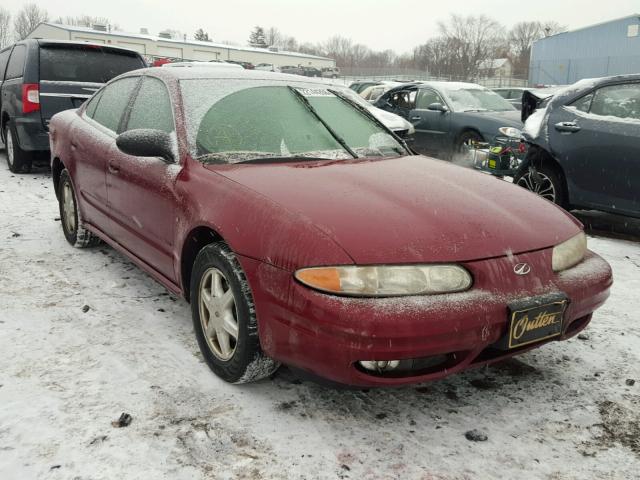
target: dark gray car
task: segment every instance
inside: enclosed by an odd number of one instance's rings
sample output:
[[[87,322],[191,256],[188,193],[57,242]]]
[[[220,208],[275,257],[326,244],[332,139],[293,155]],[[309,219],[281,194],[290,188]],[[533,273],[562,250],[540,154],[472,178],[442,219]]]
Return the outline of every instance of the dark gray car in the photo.
[[[47,152],[49,148],[48,124],[52,116],[61,111],[78,107],[106,82],[122,73],[144,67],[146,63],[139,54],[131,50],[103,45],[55,40],[26,39],[0,51],[0,134],[7,150],[7,162],[11,171],[15,173],[30,169],[34,156],[40,152]]]
[[[523,95],[523,117],[527,116],[524,131],[524,138],[530,146],[524,162],[514,181],[524,187],[537,192],[549,191],[554,195],[546,197],[566,208],[586,208],[640,217],[640,75],[635,74],[580,81],[546,99],[537,99],[532,95]]]
[[[481,142],[491,142],[499,133],[498,128],[503,127],[522,128],[520,114],[511,104],[494,92],[478,85],[469,83],[443,82],[409,83],[392,89],[384,94],[375,102],[375,106],[402,116],[415,126],[415,142],[412,146],[416,151],[433,155],[450,156],[455,153],[465,151],[468,143],[472,141]]]

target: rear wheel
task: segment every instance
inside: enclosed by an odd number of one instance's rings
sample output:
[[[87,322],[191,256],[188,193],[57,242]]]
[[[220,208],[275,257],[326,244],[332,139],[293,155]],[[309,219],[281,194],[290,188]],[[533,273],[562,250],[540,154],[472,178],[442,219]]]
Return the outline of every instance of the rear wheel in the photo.
[[[29,172],[31,169],[32,162],[29,153],[21,149],[18,143],[15,127],[8,123],[5,127],[4,134],[6,145],[6,152],[7,162],[9,169],[12,173],[20,173],[24,171]]]
[[[230,383],[245,383],[258,380],[268,376],[276,370],[280,365],[263,353],[259,341],[256,313],[249,284],[234,254],[226,244],[219,242],[205,246],[196,257],[190,283],[193,325],[198,343],[205,360],[210,368],[217,376]]]
[[[59,185],[58,189],[59,193],[59,206],[61,223],[64,235],[68,242],[73,246],[79,248],[85,248],[95,246],[100,243],[100,239],[83,226],[82,219],[77,204],[77,200],[74,188],[69,174],[67,170],[63,169],[60,175]]]
[[[543,164],[538,167],[532,166],[520,173],[514,178],[514,183],[533,192],[550,201],[566,208],[566,200],[561,175],[553,168]]]

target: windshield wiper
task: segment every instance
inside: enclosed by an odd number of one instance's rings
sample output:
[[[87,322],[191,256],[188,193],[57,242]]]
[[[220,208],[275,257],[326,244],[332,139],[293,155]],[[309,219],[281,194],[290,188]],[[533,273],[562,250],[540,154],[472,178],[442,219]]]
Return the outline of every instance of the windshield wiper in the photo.
[[[282,156],[280,157],[261,157],[244,160],[234,163],[237,164],[256,164],[279,163],[285,163],[305,161],[320,161],[335,160],[331,159],[319,157],[290,156]]]
[[[301,102],[322,124],[327,130],[342,147],[354,158],[358,158],[357,154],[349,147],[345,140],[331,128],[325,120],[318,114],[316,110],[306,98],[296,88],[289,86],[287,87]]]

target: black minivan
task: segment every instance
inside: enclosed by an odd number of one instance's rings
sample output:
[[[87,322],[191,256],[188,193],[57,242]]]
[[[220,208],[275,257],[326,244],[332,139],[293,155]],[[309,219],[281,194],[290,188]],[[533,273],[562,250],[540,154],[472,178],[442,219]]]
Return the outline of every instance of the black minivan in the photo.
[[[136,52],[126,49],[97,44],[37,39],[26,39],[0,51],[0,133],[7,150],[7,160],[10,170],[15,173],[30,169],[32,162],[37,153],[49,151],[48,124],[52,116],[61,111],[78,107],[106,82],[125,72],[145,67],[145,60]]]

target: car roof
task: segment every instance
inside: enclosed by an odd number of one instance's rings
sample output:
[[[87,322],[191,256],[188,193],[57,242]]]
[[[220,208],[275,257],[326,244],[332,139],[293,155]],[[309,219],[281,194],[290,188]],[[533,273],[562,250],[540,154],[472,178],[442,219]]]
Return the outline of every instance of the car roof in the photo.
[[[153,67],[131,71],[124,74],[119,78],[144,74],[152,75],[165,80],[207,79],[250,80],[267,80],[289,82],[294,81],[333,87],[340,87],[336,85],[321,79],[314,79],[310,77],[302,77],[298,80],[290,75],[281,73],[258,70],[250,70],[230,68],[214,68],[195,66],[190,68],[167,68]]]
[[[63,40],[43,39],[39,38],[37,39],[26,39],[16,43],[28,42],[33,41],[37,42],[41,46],[65,46],[93,47],[113,51],[119,51],[125,53],[133,53],[137,55],[141,55],[139,53],[131,49],[118,46],[103,44],[94,42],[78,41]]]

